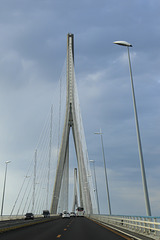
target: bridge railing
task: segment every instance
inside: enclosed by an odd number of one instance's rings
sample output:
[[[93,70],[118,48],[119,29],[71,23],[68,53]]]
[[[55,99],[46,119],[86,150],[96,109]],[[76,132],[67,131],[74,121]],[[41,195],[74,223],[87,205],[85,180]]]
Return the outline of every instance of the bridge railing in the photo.
[[[113,216],[107,215],[99,215],[95,214],[86,216],[96,221],[98,221],[104,224],[106,224],[119,227],[120,228],[127,229],[134,232],[145,235],[149,235],[156,239],[160,239],[160,217],[152,216],[153,217],[143,216],[132,216],[124,215],[126,216],[118,215],[120,216],[112,215]]]
[[[7,215],[3,215],[5,216],[0,216],[0,221],[14,220],[18,219],[16,220],[21,219],[25,219],[25,215],[11,215],[13,216]],[[43,214],[34,214],[34,217],[37,218],[42,218],[43,216]],[[57,214],[50,214],[51,217],[58,216]]]

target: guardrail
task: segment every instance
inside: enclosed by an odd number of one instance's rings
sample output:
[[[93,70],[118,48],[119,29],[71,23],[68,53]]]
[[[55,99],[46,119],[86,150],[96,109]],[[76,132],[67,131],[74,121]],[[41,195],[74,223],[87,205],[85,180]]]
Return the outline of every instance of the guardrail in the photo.
[[[0,221],[15,220],[21,219],[25,219],[25,215],[11,215],[13,216],[9,215],[3,215],[5,216],[0,216]],[[41,215],[36,215],[35,213],[34,217],[37,218],[42,218],[43,217],[42,213]],[[53,216],[57,216],[57,214],[50,214],[51,218]]]
[[[113,215],[99,215],[95,214],[86,216],[96,221],[98,221],[102,223],[120,227],[121,228],[125,229],[147,236],[151,237],[154,239],[160,239],[160,217],[150,216],[152,217],[144,216],[128,216],[117,215],[119,216]]]

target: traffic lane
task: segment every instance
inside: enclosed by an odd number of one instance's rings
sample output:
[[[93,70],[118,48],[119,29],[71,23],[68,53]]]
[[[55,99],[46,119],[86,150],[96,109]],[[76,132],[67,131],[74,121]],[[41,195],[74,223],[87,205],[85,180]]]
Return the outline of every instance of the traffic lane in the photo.
[[[56,239],[69,240],[91,240],[89,239],[95,240],[99,239],[100,240],[114,240],[118,240],[131,239],[129,238],[124,238],[112,232],[92,221],[84,217],[74,217],[76,218],[64,219],[59,219],[49,222],[35,225],[15,230],[0,234],[0,239],[5,240],[14,240],[21,239],[26,240],[30,239],[39,240],[48,240],[52,239],[52,240]]]
[[[34,218],[34,220],[33,219],[29,220],[31,219],[25,220],[25,217],[21,219],[18,219],[8,220],[0,221],[0,227],[6,226],[10,226],[15,224],[24,223],[31,221],[40,220],[45,218],[44,217],[36,218]]]
[[[64,219],[64,220],[60,218],[52,221],[43,223],[32,225],[27,227],[21,228],[14,230],[2,233],[0,233],[0,240],[17,240],[21,239],[26,240],[31,239],[38,240],[42,240],[57,239],[57,236],[61,235],[62,232],[72,220],[70,219]],[[34,224],[34,222],[32,223]]]
[[[115,231],[111,231],[107,229],[103,226],[96,223],[95,222],[84,217],[76,217],[75,219],[71,221],[71,223],[67,228],[62,234],[61,237],[62,240],[75,240],[73,239],[80,240],[98,240],[96,239],[101,240],[122,240],[126,239],[130,240],[132,238],[126,237],[122,237],[123,235]]]
[[[57,217],[43,218],[45,217],[30,219],[32,220],[28,219],[27,220],[23,219],[18,219],[12,220],[0,221],[0,233],[1,231],[2,230],[8,228],[18,227],[22,225],[28,225],[30,223],[32,224],[33,222],[50,221],[50,219],[54,219],[59,218],[58,215]]]

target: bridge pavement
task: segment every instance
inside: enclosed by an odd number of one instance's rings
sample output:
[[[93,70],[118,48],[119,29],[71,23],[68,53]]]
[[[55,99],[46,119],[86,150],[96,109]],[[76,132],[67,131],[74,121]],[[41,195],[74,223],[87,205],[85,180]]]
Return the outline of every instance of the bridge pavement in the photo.
[[[84,217],[78,217],[74,218],[66,219],[61,219],[61,218],[51,221],[28,226],[29,227],[18,228],[18,229],[2,233],[0,233],[0,240],[14,240],[21,239],[26,240],[30,239],[39,240],[48,240],[52,239],[52,240],[56,239],[69,240],[98,240],[122,240],[126,239],[130,240],[133,239],[137,239],[135,238],[131,238],[123,234],[113,230],[112,231],[103,226],[96,223]],[[142,239],[150,239],[148,238],[139,238]]]

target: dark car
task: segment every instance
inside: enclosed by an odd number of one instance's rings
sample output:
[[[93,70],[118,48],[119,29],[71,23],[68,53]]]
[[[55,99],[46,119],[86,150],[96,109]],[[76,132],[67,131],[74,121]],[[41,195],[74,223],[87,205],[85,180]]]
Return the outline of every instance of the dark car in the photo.
[[[43,210],[43,214],[41,214],[45,217],[43,218],[50,217],[50,212],[47,210]]]
[[[34,214],[32,213],[26,213],[25,216],[25,220],[27,220],[32,219],[33,221],[34,217]]]

